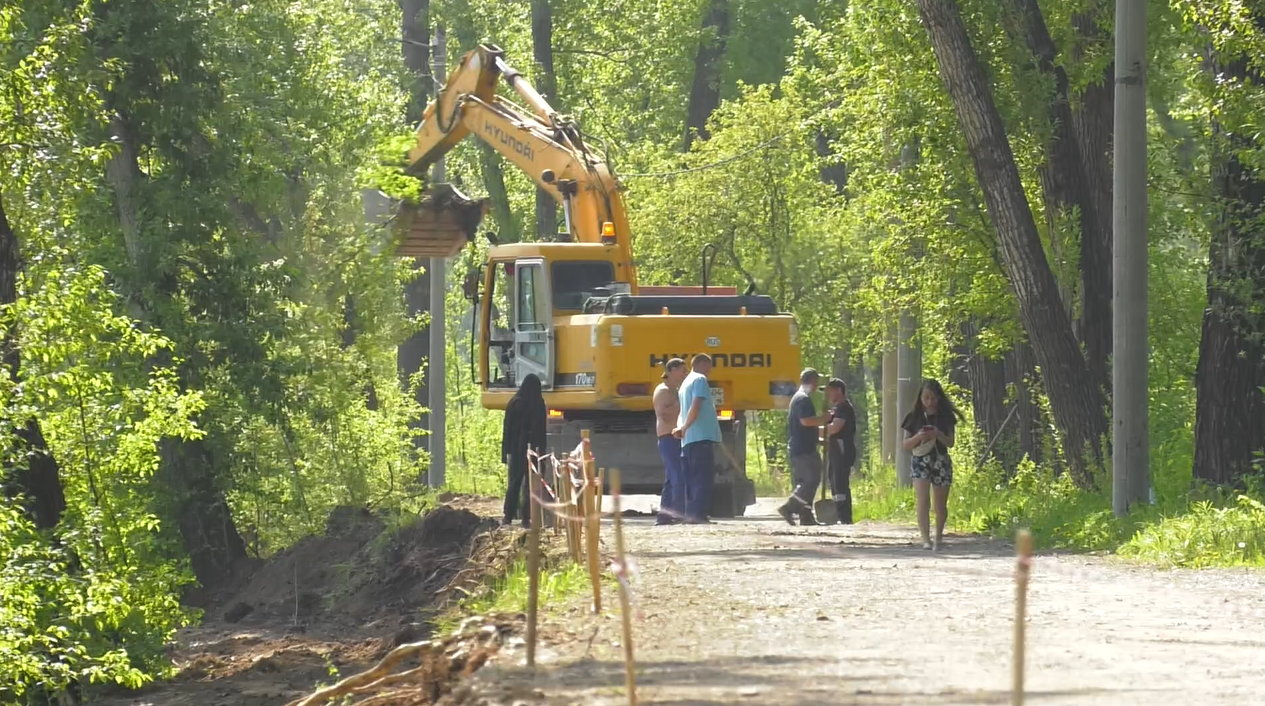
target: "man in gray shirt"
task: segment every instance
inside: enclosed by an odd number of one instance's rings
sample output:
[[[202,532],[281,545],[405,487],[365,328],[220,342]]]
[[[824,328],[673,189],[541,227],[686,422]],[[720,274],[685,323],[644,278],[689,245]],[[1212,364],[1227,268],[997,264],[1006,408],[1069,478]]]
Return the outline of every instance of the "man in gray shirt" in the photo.
[[[833,415],[830,411],[817,415],[810,395],[818,388],[820,377],[817,371],[808,367],[800,375],[800,388],[792,398],[789,408],[788,421],[788,458],[795,487],[789,499],[778,509],[778,513],[791,525],[795,524],[793,517],[798,513],[801,525],[818,525],[812,513],[812,501],[822,479],[822,462],[818,447],[818,427],[829,424]]]

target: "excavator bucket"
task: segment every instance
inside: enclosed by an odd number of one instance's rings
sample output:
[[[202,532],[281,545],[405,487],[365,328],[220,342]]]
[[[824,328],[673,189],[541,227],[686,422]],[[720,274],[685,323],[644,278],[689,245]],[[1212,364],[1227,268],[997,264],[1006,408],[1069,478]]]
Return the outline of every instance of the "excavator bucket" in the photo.
[[[397,252],[400,256],[419,258],[446,258],[454,256],[473,238],[487,211],[488,199],[471,200],[450,184],[443,183],[428,186],[419,203],[401,203],[395,226],[399,237]]]

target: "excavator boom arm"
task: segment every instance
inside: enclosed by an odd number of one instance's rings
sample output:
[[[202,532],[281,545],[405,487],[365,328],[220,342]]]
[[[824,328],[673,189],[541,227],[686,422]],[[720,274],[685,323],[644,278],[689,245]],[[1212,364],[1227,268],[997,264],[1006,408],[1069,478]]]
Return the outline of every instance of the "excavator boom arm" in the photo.
[[[419,176],[469,134],[477,136],[521,169],[564,208],[571,238],[579,242],[612,244],[619,247],[628,272],[632,273],[631,238],[620,186],[601,155],[586,145],[574,125],[562,119],[536,90],[504,61],[503,53],[495,47],[483,45],[465,54],[434,101],[427,107],[416,133],[416,144],[409,154],[409,172]],[[496,87],[503,78],[530,108],[530,112],[496,94]]]

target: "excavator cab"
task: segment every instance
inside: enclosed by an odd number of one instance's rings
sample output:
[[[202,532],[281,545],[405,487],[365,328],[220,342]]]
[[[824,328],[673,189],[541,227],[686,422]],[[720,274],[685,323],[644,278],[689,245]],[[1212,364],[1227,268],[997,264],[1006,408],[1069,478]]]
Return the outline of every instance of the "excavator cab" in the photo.
[[[580,371],[558,374],[559,354],[564,358],[568,368],[574,368],[575,344],[589,348],[588,326],[576,321],[593,299],[631,291],[631,283],[618,281],[621,270],[614,247],[571,243],[519,243],[493,246],[475,284],[466,284],[466,296],[476,308],[475,326],[471,333],[471,352],[479,350],[480,362],[471,366],[481,372],[476,381],[493,394],[514,390],[529,373],[537,375],[545,390],[594,386],[593,375]],[[559,351],[558,340],[564,340],[563,350]],[[576,333],[584,333],[580,342]]]

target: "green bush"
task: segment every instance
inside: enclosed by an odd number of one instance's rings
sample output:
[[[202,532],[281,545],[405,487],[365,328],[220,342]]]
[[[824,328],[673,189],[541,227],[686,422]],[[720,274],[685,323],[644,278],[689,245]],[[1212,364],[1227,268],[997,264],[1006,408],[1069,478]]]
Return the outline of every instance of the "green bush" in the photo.
[[[1265,566],[1265,504],[1251,497],[1239,494],[1234,505],[1220,507],[1208,500],[1194,502],[1186,513],[1159,519],[1144,526],[1119,548],[1120,554],[1163,565],[1189,567],[1245,565]]]

